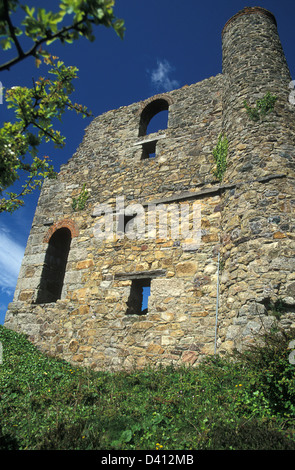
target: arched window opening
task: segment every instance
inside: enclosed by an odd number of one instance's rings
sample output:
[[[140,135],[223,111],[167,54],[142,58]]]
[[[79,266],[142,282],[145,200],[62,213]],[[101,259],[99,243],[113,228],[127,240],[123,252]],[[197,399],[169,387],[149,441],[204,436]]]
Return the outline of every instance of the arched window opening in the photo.
[[[49,241],[42,272],[40,284],[36,302],[39,303],[45,303],[56,302],[56,300],[60,299],[62,291],[65,272],[71,241],[71,231],[67,228],[60,228],[54,232]]]
[[[161,111],[151,118],[151,119],[147,127],[146,135],[153,133],[157,132],[160,130],[166,129],[168,125],[168,109],[166,110]]]
[[[168,122],[168,113],[169,103],[164,99],[160,98],[155,100],[151,102],[146,106],[142,112],[140,120],[139,129],[139,136],[144,136],[150,133],[156,132],[161,129],[166,129]]]

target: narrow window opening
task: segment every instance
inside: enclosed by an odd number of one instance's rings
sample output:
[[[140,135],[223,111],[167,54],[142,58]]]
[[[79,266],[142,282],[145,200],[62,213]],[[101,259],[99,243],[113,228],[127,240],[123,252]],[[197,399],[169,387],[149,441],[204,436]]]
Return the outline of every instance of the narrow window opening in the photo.
[[[155,140],[156,141],[149,142],[142,144],[142,155],[141,159],[144,159],[155,158],[156,154],[156,145],[157,141]]]
[[[148,286],[143,287],[143,292],[142,309],[142,313],[147,313],[148,309],[148,299],[150,295],[150,285]]]
[[[61,228],[52,235],[49,241],[42,273],[36,303],[45,303],[56,302],[56,300],[60,299],[62,291],[65,272],[71,241],[71,233],[69,229],[65,228]]]
[[[148,298],[150,294],[150,290],[151,278],[146,278],[144,279],[136,279],[132,280],[131,290],[130,291],[130,295],[127,304],[127,315],[143,315],[147,314],[148,310]]]
[[[127,224],[135,218],[137,214],[128,215],[124,213],[120,213],[118,217],[117,232],[122,235],[126,233],[127,228]]]

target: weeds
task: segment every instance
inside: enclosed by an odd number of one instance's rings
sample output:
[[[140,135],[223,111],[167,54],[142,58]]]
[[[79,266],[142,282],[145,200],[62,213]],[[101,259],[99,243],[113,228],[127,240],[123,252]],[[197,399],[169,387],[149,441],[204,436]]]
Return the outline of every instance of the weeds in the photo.
[[[82,187],[82,189],[78,197],[77,198],[73,198],[72,207],[74,211],[81,210],[82,210],[85,208],[87,201],[90,196],[90,195],[87,189],[86,188],[86,183],[84,183]]]
[[[3,362],[0,366],[0,449],[32,449],[81,450],[104,449],[138,450],[245,449],[295,449],[294,435],[295,401],[295,366],[288,361],[288,346],[290,338],[278,333],[272,333],[266,337],[266,347],[258,346],[242,354],[237,354],[229,358],[209,357],[195,368],[181,367],[163,367],[113,373],[93,371],[74,367],[67,363],[41,354],[24,336],[0,327],[0,340],[3,345]]]
[[[268,91],[261,99],[256,101],[256,106],[251,108],[245,100],[244,103],[243,103],[248,115],[252,121],[258,121],[264,118],[268,113],[273,111],[274,110],[274,106],[278,98],[277,97],[273,95]]]
[[[213,156],[216,164],[216,168],[213,172],[214,176],[216,176],[219,181],[222,181],[225,172],[227,167],[228,142],[228,141],[227,137],[220,134],[218,140],[216,147],[213,150]]]

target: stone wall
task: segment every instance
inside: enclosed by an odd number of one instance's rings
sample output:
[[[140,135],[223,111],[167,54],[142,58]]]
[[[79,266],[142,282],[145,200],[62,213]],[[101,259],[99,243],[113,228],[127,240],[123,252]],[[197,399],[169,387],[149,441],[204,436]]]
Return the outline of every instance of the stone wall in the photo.
[[[195,364],[206,355],[242,346],[252,339],[252,334],[271,324],[275,309],[280,310],[282,325],[294,328],[295,287],[294,270],[294,108],[288,101],[288,71],[280,45],[273,16],[258,7],[244,10],[229,21],[223,31],[223,73],[198,83],[105,113],[92,121],[78,150],[62,168],[56,180],[45,182],[40,196],[13,300],[6,315],[5,326],[26,333],[43,351],[62,357],[71,362],[99,369],[116,369],[175,363]],[[61,297],[53,302],[39,302],[47,293],[43,290],[44,266],[56,269],[60,255],[58,244],[52,248],[53,236],[63,230],[71,239]],[[182,208],[191,211],[186,225],[191,231],[194,224],[193,209],[199,214],[196,244],[181,235],[161,233],[166,210],[180,214]],[[251,122],[243,105],[244,98],[252,104],[268,90],[279,96],[274,110],[260,122]],[[213,150],[222,132],[227,136],[229,144],[226,173],[222,182],[214,176],[215,164]],[[159,111],[168,110],[168,125],[150,134],[145,132],[149,119]],[[103,223],[110,220],[101,210],[103,203],[113,220],[114,236],[109,239],[102,235]],[[89,195],[83,210],[73,210],[72,203],[81,193],[84,182]],[[138,301],[143,286],[151,287],[147,311],[140,311]],[[147,227],[150,207],[161,210],[156,227]],[[126,210],[123,220],[122,202],[126,209],[139,208],[144,214],[134,219]],[[131,232],[123,234],[116,230],[117,224],[124,228],[124,219]],[[175,219],[170,215],[169,228],[175,227]],[[145,220],[144,233],[140,233],[140,222]],[[155,151],[155,158],[142,158]],[[220,285],[217,299],[218,265]],[[216,331],[216,311],[218,299],[218,322]]]

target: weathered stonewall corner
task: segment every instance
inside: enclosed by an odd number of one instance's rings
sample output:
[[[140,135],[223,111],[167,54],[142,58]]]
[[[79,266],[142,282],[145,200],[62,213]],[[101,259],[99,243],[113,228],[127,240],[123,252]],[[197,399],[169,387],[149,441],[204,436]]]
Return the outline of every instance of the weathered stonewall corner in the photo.
[[[13,301],[7,311],[5,327],[25,333],[43,351],[83,366],[112,370],[163,364],[197,364],[205,355],[225,352],[253,341],[253,335],[270,326],[277,316],[283,328],[295,328],[294,192],[295,106],[288,100],[291,78],[278,35],[276,21],[271,12],[259,7],[248,7],[239,12],[228,21],[222,31],[222,73],[197,83],[131,105],[107,112],[92,121],[78,150],[62,168],[56,180],[46,180],[42,189],[25,252]],[[174,216],[186,208],[189,214],[186,223],[187,234],[191,234],[194,206],[199,212],[198,243],[186,243],[182,234],[173,237],[170,232],[177,222]],[[167,116],[167,125],[155,131],[149,128],[159,114]],[[147,222],[150,207],[157,223],[151,228]],[[148,305],[142,306],[143,291],[149,292]],[[215,154],[220,135],[225,145]],[[170,231],[163,235],[167,213]],[[267,107],[267,98],[277,97],[271,106]],[[255,114],[247,113],[245,101]],[[265,106],[256,107],[257,100]],[[108,228],[110,236],[103,236]]]

